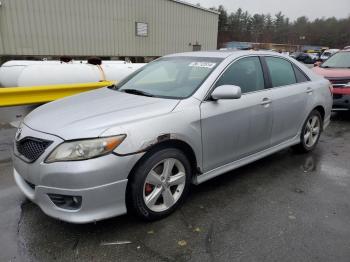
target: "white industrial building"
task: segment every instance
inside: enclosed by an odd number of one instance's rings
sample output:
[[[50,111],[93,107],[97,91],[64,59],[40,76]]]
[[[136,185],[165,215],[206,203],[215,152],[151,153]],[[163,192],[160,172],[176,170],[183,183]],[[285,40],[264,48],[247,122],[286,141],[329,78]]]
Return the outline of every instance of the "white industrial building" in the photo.
[[[171,53],[198,50],[207,50],[216,49],[217,45],[218,21],[218,12],[193,5],[184,2],[172,0],[0,0],[0,55],[2,59],[19,58],[23,59],[38,58],[56,58],[62,56],[82,57],[98,56],[104,59],[111,59],[121,57],[129,57],[141,62],[145,57],[157,57]]]

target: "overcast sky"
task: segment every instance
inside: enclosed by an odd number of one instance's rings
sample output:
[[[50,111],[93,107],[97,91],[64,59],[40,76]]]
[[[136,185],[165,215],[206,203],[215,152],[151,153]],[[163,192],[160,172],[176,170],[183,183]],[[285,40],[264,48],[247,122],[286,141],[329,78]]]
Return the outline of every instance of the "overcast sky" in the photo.
[[[338,18],[344,18],[350,16],[350,0],[332,0],[328,1],[322,0],[184,0],[193,4],[200,3],[204,7],[208,8],[222,4],[229,12],[237,10],[239,7],[247,11],[252,14],[259,13],[270,13],[273,15],[280,11],[292,20],[295,20],[297,17],[305,15],[312,20],[316,18],[326,17],[330,17],[334,16]]]

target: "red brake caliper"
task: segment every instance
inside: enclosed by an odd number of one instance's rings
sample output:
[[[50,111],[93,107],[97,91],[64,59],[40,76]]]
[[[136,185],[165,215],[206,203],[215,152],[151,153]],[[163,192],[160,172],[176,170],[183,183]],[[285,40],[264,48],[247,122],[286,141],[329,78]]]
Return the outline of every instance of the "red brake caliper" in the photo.
[[[151,184],[147,183],[146,182],[145,189],[145,193],[148,194],[152,192],[153,190],[153,188]]]

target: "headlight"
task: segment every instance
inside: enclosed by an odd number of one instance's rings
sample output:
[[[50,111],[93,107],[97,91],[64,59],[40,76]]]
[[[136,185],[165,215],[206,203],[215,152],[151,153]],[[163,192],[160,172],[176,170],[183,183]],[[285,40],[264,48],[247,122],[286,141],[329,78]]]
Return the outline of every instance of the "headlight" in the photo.
[[[51,163],[61,161],[69,161],[84,160],[94,158],[100,156],[105,155],[111,152],[118,146],[122,143],[126,136],[127,135],[121,135],[117,136],[92,139],[73,141],[68,141],[61,144],[52,151],[45,161],[47,163]]]

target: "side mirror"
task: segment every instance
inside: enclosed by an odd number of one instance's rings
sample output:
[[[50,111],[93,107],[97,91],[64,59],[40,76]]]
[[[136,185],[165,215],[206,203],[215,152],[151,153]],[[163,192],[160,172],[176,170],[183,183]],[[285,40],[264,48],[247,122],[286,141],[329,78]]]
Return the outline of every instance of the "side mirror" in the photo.
[[[223,85],[216,87],[214,91],[212,92],[211,97],[213,100],[228,99],[239,99],[241,96],[241,89],[239,86],[231,85]]]

